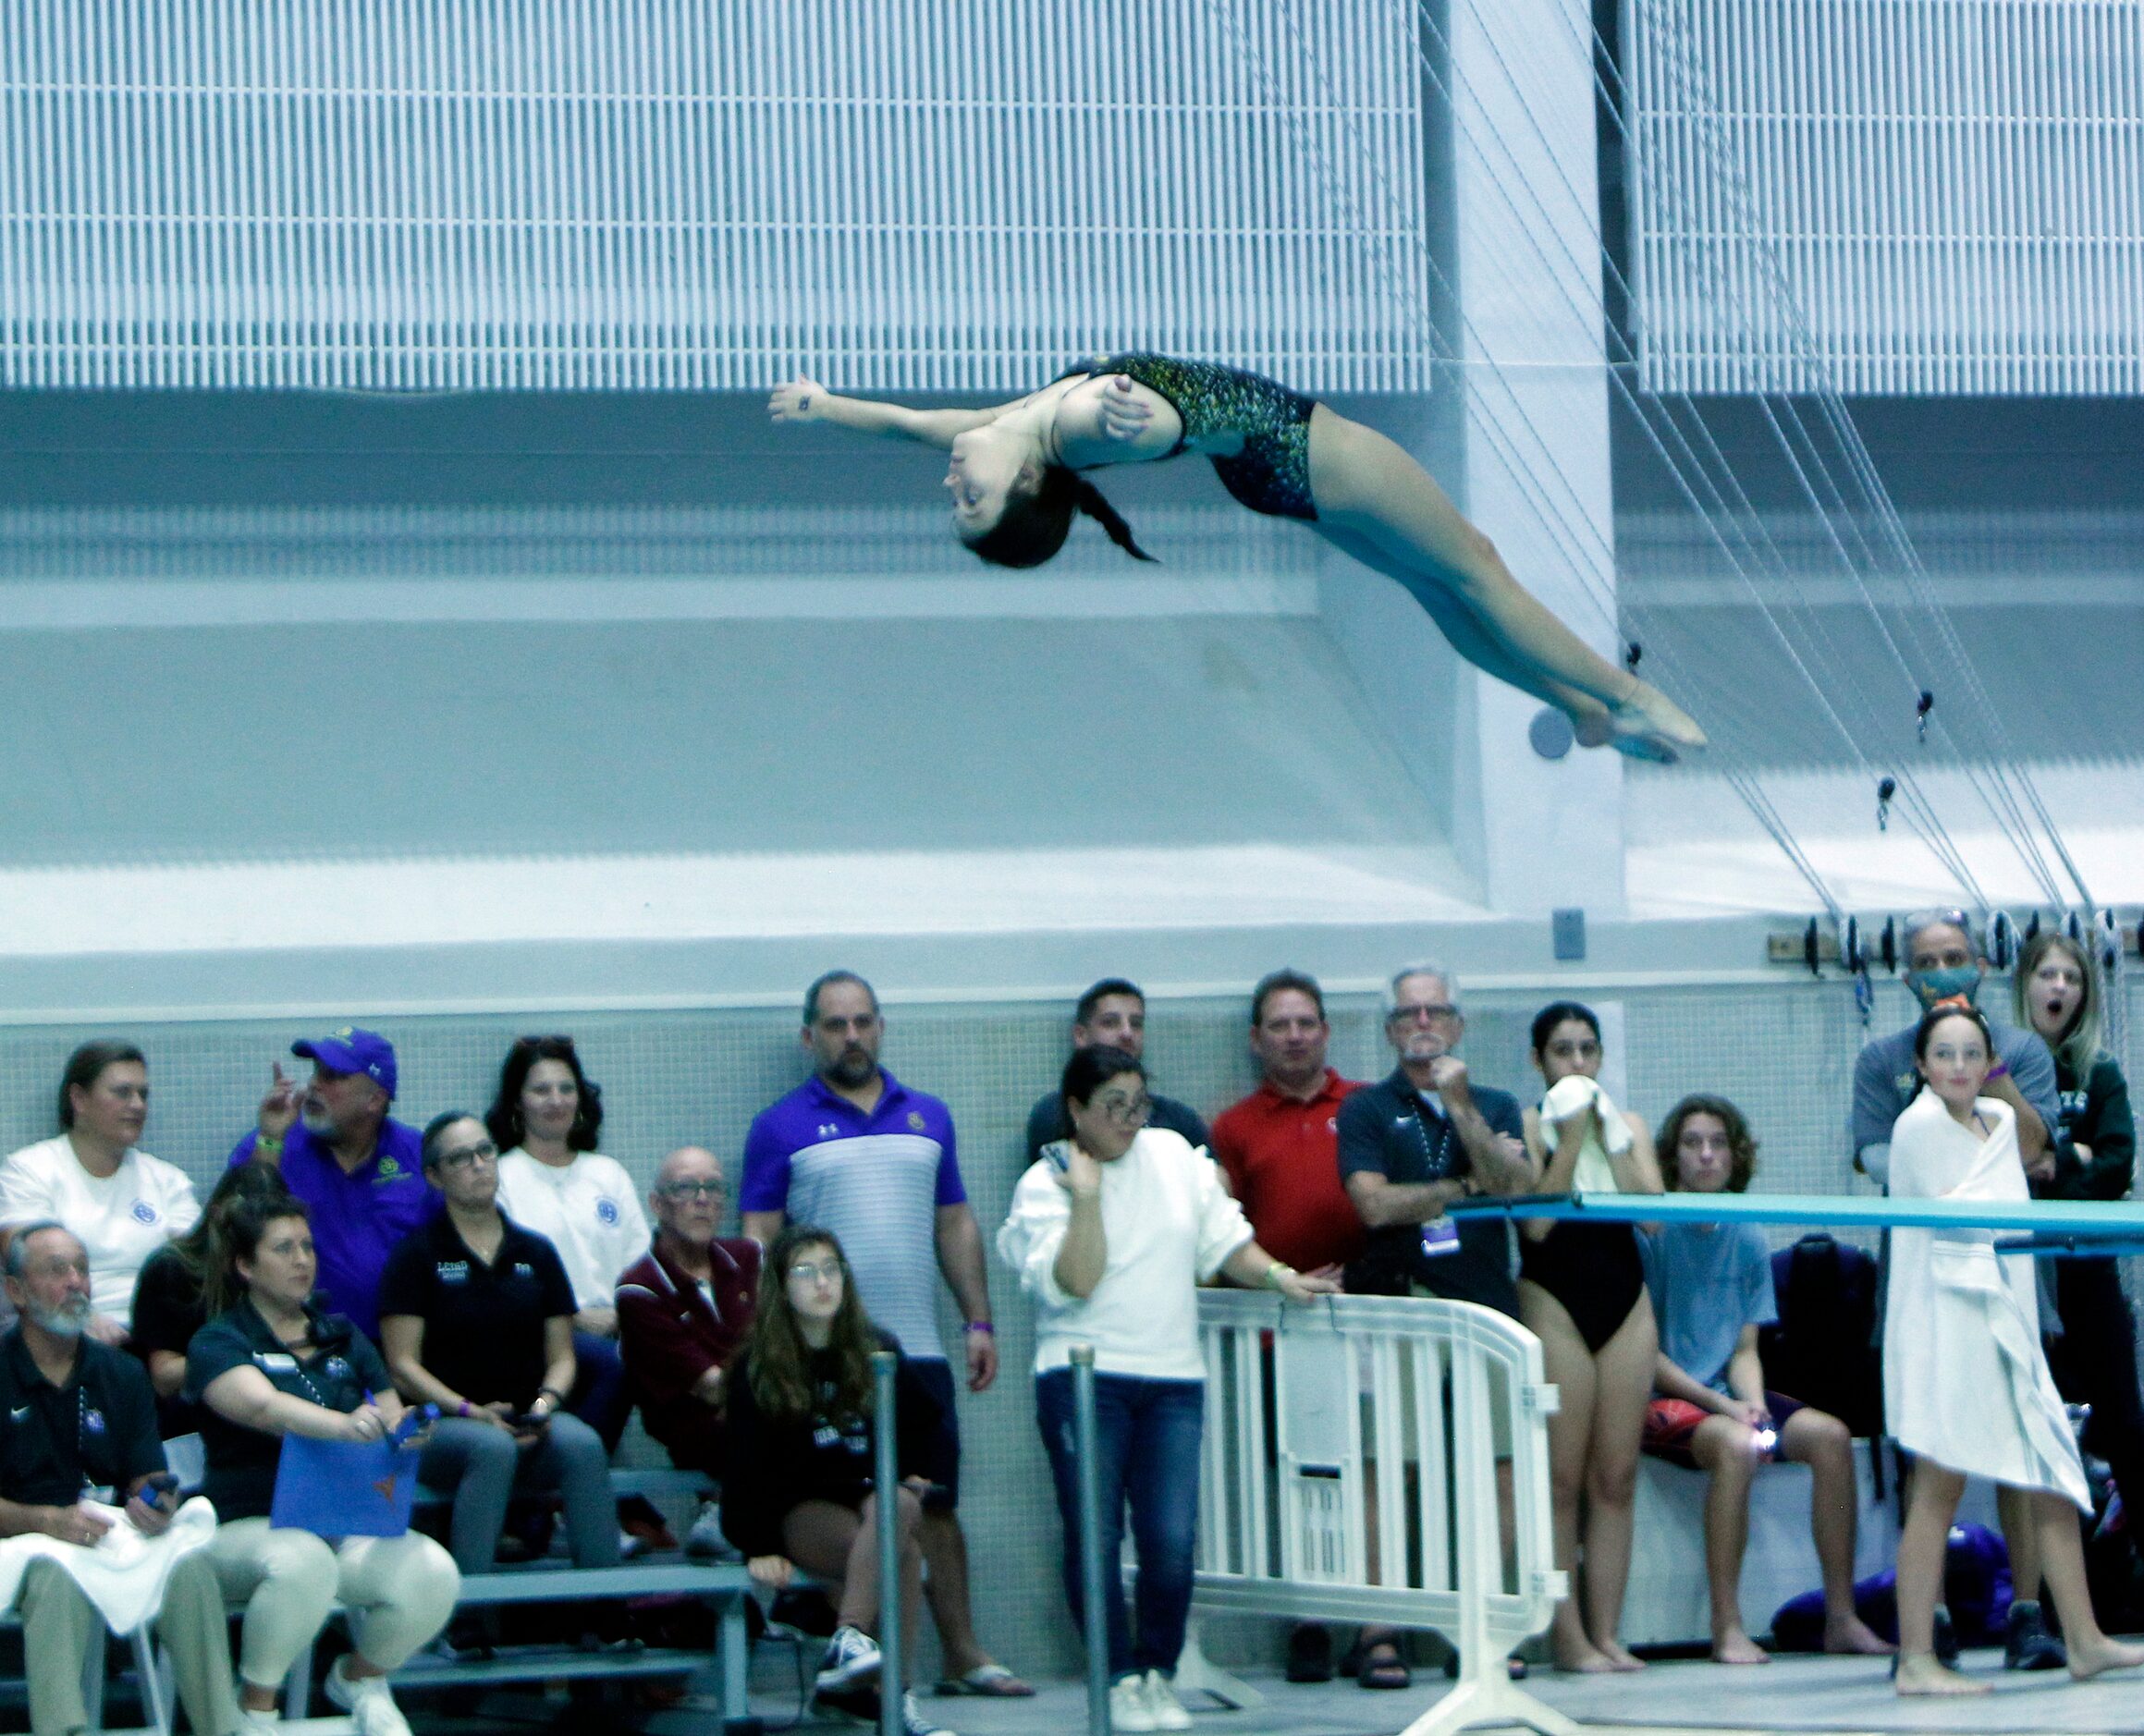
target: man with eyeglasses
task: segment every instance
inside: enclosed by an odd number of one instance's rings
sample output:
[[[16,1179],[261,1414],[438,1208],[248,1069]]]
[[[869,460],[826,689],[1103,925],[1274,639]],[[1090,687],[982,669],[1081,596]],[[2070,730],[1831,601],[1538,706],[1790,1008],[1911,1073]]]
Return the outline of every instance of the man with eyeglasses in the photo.
[[[1390,980],[1384,999],[1385,1033],[1399,1063],[1388,1079],[1358,1088],[1342,1105],[1338,1119],[1338,1168],[1367,1234],[1364,1249],[1345,1268],[1349,1293],[1437,1297],[1479,1304],[1518,1317],[1511,1228],[1501,1220],[1450,1218],[1449,1206],[1464,1193],[1518,1194],[1531,1190],[1537,1176],[1524,1143],[1522,1106],[1511,1094],[1472,1082],[1466,1065],[1453,1053],[1466,1028],[1450,972],[1440,966],[1423,964],[1403,968]],[[1402,1689],[1411,1678],[1391,1630],[1366,1630],[1358,1642],[1355,1674],[1364,1687]],[[1499,1403],[1492,1412],[1492,1450],[1498,1461],[1500,1534],[1507,1552],[1513,1537],[1508,1408]]]
[[[962,1363],[969,1391],[983,1392],[996,1378],[998,1361],[982,1236],[960,1174],[951,1113],[941,1100],[905,1085],[878,1064],[885,1022],[872,985],[851,971],[824,972],[806,991],[801,1042],[815,1069],[812,1077],[756,1117],[747,1136],[739,1201],[744,1232],[765,1246],[790,1222],[812,1224],[834,1233],[848,1257],[860,1300],[876,1326],[897,1339],[916,1377],[940,1404],[932,1481],[947,1491],[948,1504],[926,1510],[917,1534],[927,1569],[926,1595],[942,1644],[946,1692],[1024,1698],[1035,1692],[984,1652],[972,1626],[967,1547],[957,1516],[960,1456],[954,1375],[937,1326],[937,1280],[941,1274],[962,1312]]]
[[[293,1042],[290,1053],[313,1063],[310,1082],[286,1079],[278,1062],[258,1112],[257,1126],[238,1142],[229,1165],[259,1160],[278,1168],[288,1188],[310,1207],[318,1262],[318,1284],[328,1303],[371,1339],[378,1339],[377,1289],[388,1257],[398,1242],[439,1211],[440,1196],[424,1177],[420,1131],[389,1116],[398,1077],[393,1045],[376,1032],[346,1026],[327,1037]]]
[[[1467,1192],[1513,1195],[1530,1190],[1536,1178],[1524,1146],[1522,1108],[1511,1094],[1472,1083],[1466,1066],[1453,1052],[1465,1030],[1447,971],[1424,964],[1396,972],[1386,992],[1385,1030],[1399,1063],[1391,1077],[1355,1092],[1342,1105],[1338,1127],[1338,1168],[1368,1234],[1365,1249],[1346,1268],[1349,1293],[1438,1296],[1490,1306],[1515,1318],[1518,1312],[1508,1226],[1499,1218],[1450,1219],[1450,1204]]]
[[[673,1464],[719,1480],[723,1473],[725,1369],[752,1319],[761,1267],[761,1245],[749,1239],[718,1236],[728,1195],[720,1160],[704,1149],[690,1146],[671,1152],[661,1163],[648,1202],[658,1229],[651,1250],[619,1278],[616,1292],[620,1344],[628,1375],[648,1433],[666,1449]],[[717,1505],[708,1501],[685,1539],[687,1554],[711,1558],[731,1553],[721,1535]]]

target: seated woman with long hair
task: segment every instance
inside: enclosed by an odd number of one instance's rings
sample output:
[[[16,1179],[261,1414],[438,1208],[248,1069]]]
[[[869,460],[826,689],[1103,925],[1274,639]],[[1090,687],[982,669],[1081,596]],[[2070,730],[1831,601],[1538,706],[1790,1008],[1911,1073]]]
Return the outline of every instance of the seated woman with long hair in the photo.
[[[878,1717],[880,1585],[875,1478],[876,1418],[871,1355],[896,1347],[865,1315],[842,1247],[830,1231],[793,1223],[778,1234],[766,1257],[757,1312],[727,1380],[728,1458],[722,1487],[721,1521],[726,1535],[747,1558],[752,1577],[777,1591],[788,1587],[801,1570],[835,1592],[838,1625],[816,1677],[817,1697],[835,1711],[873,1718]],[[931,1443],[937,1438],[937,1401],[902,1358],[896,1377],[896,1457],[901,1485],[896,1493],[903,1660],[915,1637],[923,1587],[917,1526],[936,1486]],[[907,1695],[901,1711],[909,1736],[943,1736]]]
[[[323,1314],[312,1301],[317,1265],[306,1207],[293,1198],[241,1201],[228,1214],[224,1235],[227,1256],[219,1278],[238,1299],[195,1335],[189,1351],[187,1390],[202,1406],[206,1473],[202,1489],[221,1521],[210,1551],[226,1602],[245,1609],[239,1657],[241,1704],[249,1730],[273,1730],[276,1695],[296,1657],[312,1644],[337,1601],[349,1610],[353,1647],[328,1672],[328,1696],[349,1712],[358,1736],[410,1736],[386,1678],[444,1629],[459,1595],[460,1576],[444,1548],[422,1534],[333,1540],[292,1527],[271,1527],[270,1517],[283,1436],[351,1441],[380,1440],[399,1423],[403,1410],[377,1350],[342,1316]]]
[[[1076,514],[1089,515],[1133,558],[1147,560],[1127,524],[1082,472],[1107,466],[1164,460],[1189,450],[1208,458],[1228,493],[1254,512],[1300,520],[1335,548],[1408,590],[1460,654],[1486,672],[1565,712],[1583,745],[1611,745],[1633,756],[1669,761],[1707,742],[1696,722],[1655,689],[1597,654],[1512,576],[1491,542],[1465,520],[1419,464],[1392,440],[1267,378],[1230,367],[1133,350],[1075,367],[1036,392],[992,409],[922,410],[838,395],[802,377],[776,388],[768,407],[775,422],[821,422],[947,448],[955,535],[984,560],[1018,568],[1042,564],[1060,548]]]

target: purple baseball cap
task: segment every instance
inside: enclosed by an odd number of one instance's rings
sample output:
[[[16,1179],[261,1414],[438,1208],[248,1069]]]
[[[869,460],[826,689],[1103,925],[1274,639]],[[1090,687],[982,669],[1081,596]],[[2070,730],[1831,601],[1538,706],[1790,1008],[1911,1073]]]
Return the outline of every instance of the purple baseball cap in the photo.
[[[391,1044],[380,1033],[359,1028],[342,1027],[325,1039],[301,1039],[292,1044],[292,1055],[312,1059],[334,1072],[365,1074],[380,1084],[391,1099],[396,1094],[398,1074],[395,1052]]]

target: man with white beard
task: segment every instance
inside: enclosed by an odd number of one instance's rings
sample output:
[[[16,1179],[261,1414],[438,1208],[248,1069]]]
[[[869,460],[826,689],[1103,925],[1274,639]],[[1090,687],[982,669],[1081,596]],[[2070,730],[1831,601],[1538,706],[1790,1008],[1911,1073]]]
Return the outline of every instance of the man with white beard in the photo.
[[[177,1498],[159,1480],[167,1469],[156,1429],[154,1395],[140,1362],[84,1334],[92,1313],[89,1260],[80,1240],[50,1219],[18,1229],[5,1256],[6,1288],[21,1318],[0,1340],[0,1536],[45,1535],[85,1551],[93,1548],[115,1522],[104,1512],[122,1506],[123,1522],[152,1537],[170,1524]],[[84,1664],[92,1645],[102,1650],[106,1627],[98,1611],[58,1561],[40,1559],[26,1567],[16,1606],[22,1622],[31,1728],[36,1736],[69,1736],[91,1727],[83,1702]],[[172,1659],[178,1692],[193,1729],[215,1736],[239,1736],[256,1728],[242,1718],[234,1692],[223,1599],[207,1552],[197,1549],[176,1561],[165,1587],[157,1632]],[[86,1504],[93,1488],[105,1511]]]

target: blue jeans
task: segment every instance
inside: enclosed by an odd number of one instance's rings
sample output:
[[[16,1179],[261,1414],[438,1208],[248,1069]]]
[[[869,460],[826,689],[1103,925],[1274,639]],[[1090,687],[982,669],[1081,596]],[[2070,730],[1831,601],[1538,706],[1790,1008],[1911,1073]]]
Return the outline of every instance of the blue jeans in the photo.
[[[1097,1374],[1096,1383],[1099,1504],[1109,1670],[1112,1681],[1155,1669],[1171,1676],[1182,1648],[1192,1592],[1203,1420],[1204,1382]],[[1072,1372],[1056,1368],[1035,1379],[1037,1421],[1050,1461],[1065,1540],[1063,1571],[1069,1601],[1084,1633],[1086,1627],[1079,1552],[1078,1483]],[[1119,1565],[1127,1502],[1138,1563],[1135,1587],[1136,1644],[1127,1620]]]

